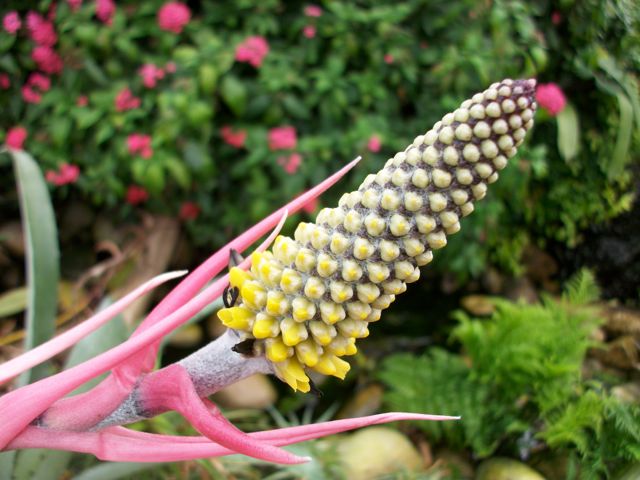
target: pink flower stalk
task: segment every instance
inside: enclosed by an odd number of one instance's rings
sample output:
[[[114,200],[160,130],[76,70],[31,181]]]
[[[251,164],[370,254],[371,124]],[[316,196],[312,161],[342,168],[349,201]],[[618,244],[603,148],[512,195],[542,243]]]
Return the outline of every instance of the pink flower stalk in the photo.
[[[184,26],[188,24],[191,18],[191,12],[186,4],[179,2],[168,2],[162,6],[158,12],[157,18],[159,27],[164,30],[179,34],[183,31]]]
[[[215,254],[180,283],[154,310],[126,342],[80,365],[11,392],[0,398],[0,449],[33,448],[51,448],[91,453],[104,460],[123,461],[173,461],[239,453],[278,463],[297,463],[308,460],[277,448],[280,446],[364,426],[406,419],[417,420],[447,420],[455,417],[392,413],[256,433],[248,435],[236,429],[222,416],[216,406],[205,398],[211,388],[211,379],[222,379],[224,384],[236,379],[227,377],[237,361],[250,370],[258,368],[262,360],[248,358],[230,349],[238,340],[231,330],[191,358],[150,373],[155,361],[158,346],[162,338],[221,295],[228,282],[228,275],[224,276],[196,295],[198,291],[226,266],[232,248],[242,251],[277,224],[276,229],[257,250],[264,251],[275,237],[284,222],[286,210],[296,211],[313,200],[356,164],[356,160],[310,191],[302,195],[249,230]],[[147,413],[153,414],[170,409],[180,412],[205,437],[179,437],[131,431],[116,425],[130,416],[130,422],[142,414],[133,411],[126,413],[126,403],[110,415],[134,390],[137,404]],[[81,325],[62,335],[62,341],[51,340],[35,353],[29,352],[11,362],[11,373],[7,375],[5,365],[0,366],[0,383],[40,361],[49,358],[107,319],[103,313],[98,323],[97,316],[87,321],[88,326]],[[92,391],[69,398],[61,399],[78,386],[110,369],[111,375]],[[225,358],[223,364],[212,364],[199,371],[192,367],[211,355],[216,359]],[[248,268],[250,261],[244,260],[239,268]],[[132,301],[139,292],[134,292],[125,300]],[[38,427],[28,426],[37,416]],[[117,303],[118,309],[124,308],[124,299]],[[117,315],[117,309],[113,309],[108,315]]]
[[[195,220],[200,214],[201,210],[198,204],[194,202],[190,201],[182,202],[179,213],[180,220],[186,221]]]
[[[113,22],[113,17],[115,13],[116,6],[114,0],[96,0],[96,16],[100,21],[109,26],[111,26]]]
[[[322,16],[323,10],[322,12],[322,8],[316,5],[307,5],[304,10],[304,14],[309,17],[317,17],[315,18]]]
[[[127,137],[127,142],[128,152],[132,155],[138,155],[146,159],[151,158],[153,154],[153,150],[151,144],[152,139],[149,135],[141,134],[132,134]]]
[[[86,95],[82,95],[78,97],[76,101],[76,105],[79,107],[84,107],[88,105],[88,98]]]
[[[17,150],[21,150],[26,139],[28,134],[26,129],[24,127],[18,126],[9,129],[6,136],[5,143],[8,148]]]
[[[117,112],[121,112],[134,109],[139,108],[141,104],[141,100],[133,95],[129,88],[125,88],[116,95],[114,102],[115,107]]]
[[[164,70],[160,68],[153,64],[145,64],[139,69],[139,73],[143,81],[143,85],[147,88],[151,89],[156,87],[157,81],[164,78],[165,74]]]
[[[53,23],[35,12],[28,12],[26,19],[27,27],[30,37],[37,45],[42,46],[53,47],[57,41],[57,35]]]
[[[285,172],[291,175],[295,173],[299,167],[301,163],[302,159],[301,155],[297,153],[293,153],[286,157],[282,157],[278,158],[278,163],[284,168]]]
[[[45,175],[46,180],[56,186],[63,186],[63,185],[75,183],[79,177],[80,173],[79,166],[66,163],[63,163],[57,172],[52,170],[47,171]]]
[[[377,135],[372,135],[369,139],[367,143],[367,149],[371,152],[376,153],[380,151],[381,147],[381,140],[379,136]]]
[[[224,142],[232,146],[237,148],[241,148],[244,146],[247,136],[247,132],[244,130],[238,130],[234,131],[230,126],[224,126],[220,129],[220,133]]]
[[[269,149],[273,151],[278,150],[294,149],[297,144],[297,137],[295,128],[291,126],[286,126],[282,127],[277,127],[270,130],[268,136]]]
[[[537,87],[535,96],[538,103],[542,108],[548,111],[550,115],[555,116],[561,112],[566,107],[566,98],[561,88],[556,83],[550,83],[546,84],[541,84]]]
[[[127,190],[126,195],[126,201],[131,205],[135,206],[145,202],[148,200],[149,196],[148,192],[142,187],[135,185],[130,185]]]
[[[307,38],[311,39],[315,37],[316,35],[316,27],[312,25],[306,25],[303,29],[303,35]]]
[[[236,61],[248,63],[257,68],[259,68],[269,51],[269,46],[267,41],[264,37],[258,36],[253,36],[248,38],[236,47],[235,56]]]
[[[15,35],[22,25],[19,15],[16,11],[9,11],[3,18],[3,22],[2,22],[4,30],[11,35]]]
[[[57,74],[61,72],[63,68],[63,63],[61,57],[50,46],[40,45],[34,48],[31,54],[31,57],[37,65],[39,69],[48,74]]]
[[[4,90],[6,90],[10,88],[11,84],[10,78],[8,74],[2,73],[0,73],[0,87]]]

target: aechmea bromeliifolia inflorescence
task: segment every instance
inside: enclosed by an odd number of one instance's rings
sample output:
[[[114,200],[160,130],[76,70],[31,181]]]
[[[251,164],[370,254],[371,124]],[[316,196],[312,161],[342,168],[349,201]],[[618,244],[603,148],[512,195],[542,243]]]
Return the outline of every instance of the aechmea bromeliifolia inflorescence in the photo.
[[[333,184],[354,165],[355,161],[229,243],[195,270],[155,307],[129,340],[87,362],[11,392],[0,398],[0,449],[49,448],[91,453],[102,459],[122,461],[173,461],[239,453],[278,463],[298,463],[307,460],[277,447],[359,427],[397,420],[449,420],[455,417],[400,413],[391,413],[248,434],[235,429],[205,397],[238,380],[258,372],[273,373],[296,390],[307,392],[312,388],[308,370],[344,378],[350,365],[341,358],[356,353],[356,339],[368,336],[369,323],[380,320],[381,314],[432,259],[432,251],[446,246],[447,236],[459,231],[461,218],[472,213],[474,202],[486,196],[487,184],[494,183],[533,125],[535,80],[505,80],[472,97],[387,162],[382,170],[367,177],[357,191],[343,195],[337,207],[320,210],[315,223],[301,223],[293,239],[277,235],[287,211],[294,212]],[[161,339],[224,293],[227,307],[217,313],[229,330],[204,348],[177,363],[152,371]],[[39,347],[0,366],[0,384],[61,351],[120,312],[137,297],[177,274],[166,274],[147,283],[106,310]],[[150,434],[124,429],[123,425],[170,410],[179,411],[204,437],[181,437]],[[276,231],[247,259],[207,286],[233,257],[276,226]],[[110,370],[110,375],[89,392],[63,398],[87,381]],[[273,237],[273,250],[265,251]]]

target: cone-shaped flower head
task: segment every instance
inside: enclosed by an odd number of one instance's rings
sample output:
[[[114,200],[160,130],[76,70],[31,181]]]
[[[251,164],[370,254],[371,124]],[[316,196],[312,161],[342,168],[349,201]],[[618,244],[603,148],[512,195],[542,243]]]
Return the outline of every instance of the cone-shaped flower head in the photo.
[[[358,190],[344,195],[336,208],[325,208],[318,213],[315,223],[300,223],[293,239],[283,236],[277,238],[271,251],[253,255],[250,272],[232,268],[229,282],[239,293],[235,305],[218,312],[222,322],[248,339],[256,339],[253,345],[273,363],[276,374],[293,388],[305,392],[311,389],[305,368],[344,379],[350,365],[339,357],[356,354],[355,340],[369,335],[368,324],[380,320],[381,314],[409,284],[419,278],[420,268],[432,261],[432,251],[446,246],[448,236],[460,230],[460,219],[473,211],[474,202],[486,196],[487,184],[494,183],[533,125],[535,80],[505,80],[463,102],[457,110],[444,116],[434,127],[388,161],[382,170],[367,177]]]

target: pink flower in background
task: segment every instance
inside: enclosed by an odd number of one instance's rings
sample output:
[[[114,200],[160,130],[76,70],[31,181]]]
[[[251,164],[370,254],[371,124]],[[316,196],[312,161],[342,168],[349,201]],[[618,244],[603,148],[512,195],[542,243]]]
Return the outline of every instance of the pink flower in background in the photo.
[[[186,4],[179,2],[168,2],[162,6],[158,12],[157,18],[159,27],[164,30],[173,32],[177,34],[181,33],[185,25],[189,23],[191,16],[191,12]]]
[[[179,217],[184,221],[195,220],[200,214],[201,210],[197,203],[190,201],[184,201],[181,206],[179,213]]]
[[[148,192],[142,187],[135,185],[130,185],[127,190],[126,195],[126,202],[134,206],[144,202],[148,200],[149,196]]]
[[[79,177],[80,173],[79,166],[66,163],[63,163],[60,167],[58,172],[51,170],[47,171],[45,177],[48,182],[58,186],[75,183]]]
[[[68,5],[70,6],[71,10],[75,12],[76,11],[80,9],[83,0],[67,0]]]
[[[385,63],[390,64],[392,64],[395,60],[394,56],[390,54],[386,54],[385,53],[384,58]]]
[[[96,0],[96,14],[97,18],[105,24],[111,26],[113,21],[113,17],[115,13],[116,6],[114,0]]]
[[[556,11],[553,11],[551,15],[551,20],[552,24],[557,26],[558,25],[562,22],[562,16],[560,12]]]
[[[88,105],[88,98],[86,95],[82,95],[78,97],[76,101],[76,105],[79,107],[84,107]]]
[[[555,116],[565,108],[566,104],[566,98],[560,87],[554,83],[549,83],[547,84],[539,84],[536,90],[536,100],[540,106],[549,112],[553,116]]]
[[[55,31],[53,23],[47,20],[39,14],[31,11],[27,14],[26,21],[30,37],[37,45],[51,47],[57,42],[57,35]]]
[[[381,147],[381,140],[378,135],[372,135],[369,139],[367,145],[367,149],[372,152],[375,153],[380,151]]]
[[[269,46],[267,41],[264,37],[258,36],[253,36],[248,38],[236,47],[235,55],[235,59],[240,62],[248,63],[257,68],[260,67],[269,50]]]
[[[288,174],[294,174],[300,166],[302,160],[302,156],[297,153],[293,153],[287,157],[282,157],[278,158],[278,164],[281,165]]]
[[[165,71],[168,73],[175,73],[176,71],[176,64],[173,62],[168,62],[165,66]]]
[[[61,72],[63,68],[63,63],[60,57],[51,47],[43,45],[39,45],[32,50],[31,57],[37,65],[39,69],[49,74],[56,74]]]
[[[115,104],[116,111],[121,112],[138,108],[140,106],[141,102],[140,98],[134,96],[129,88],[125,88],[117,94],[114,102]]]
[[[4,90],[6,90],[10,88],[11,84],[9,75],[5,73],[1,73],[0,76],[0,87]]]
[[[318,17],[322,16],[323,11],[322,11],[321,7],[320,7],[316,5],[307,5],[304,10],[304,14],[309,17]]]
[[[310,214],[314,213],[317,209],[319,205],[318,199],[316,198],[315,198],[305,204],[302,208],[302,210],[309,214]]]
[[[30,103],[37,104],[41,102],[42,96],[31,87],[25,84],[21,89],[23,99],[26,103]]]
[[[316,35],[316,27],[312,25],[306,25],[303,29],[303,34],[305,37],[310,39],[315,37]]]
[[[7,147],[12,149],[21,150],[25,141],[27,137],[27,130],[23,127],[17,126],[12,128],[8,130],[5,141]]]
[[[220,129],[220,133],[224,142],[228,144],[237,148],[241,148],[244,146],[246,139],[248,133],[244,130],[239,130],[235,131],[229,126],[224,126]]]
[[[296,128],[289,126],[285,126],[283,127],[277,127],[270,130],[268,136],[269,149],[273,151],[277,150],[294,149],[297,144]]]
[[[29,77],[27,81],[27,85],[35,87],[39,89],[43,93],[49,90],[51,85],[51,81],[48,77],[39,73],[32,73]]]
[[[151,138],[149,135],[141,134],[132,134],[127,137],[127,144],[128,150],[131,155],[135,155],[137,154],[146,159],[150,158],[153,154],[153,150],[151,146]]]
[[[160,68],[153,64],[145,64],[139,69],[139,73],[143,80],[143,83],[146,88],[154,88],[157,84],[157,80],[164,78],[165,74],[164,70]]]
[[[12,35],[15,35],[17,31],[21,28],[21,21],[19,15],[16,11],[9,11],[3,18],[3,27],[6,32]]]

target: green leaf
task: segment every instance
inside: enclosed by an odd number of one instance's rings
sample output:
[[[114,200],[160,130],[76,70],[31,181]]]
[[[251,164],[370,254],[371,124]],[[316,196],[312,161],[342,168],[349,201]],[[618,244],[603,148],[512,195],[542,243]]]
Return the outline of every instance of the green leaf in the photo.
[[[176,158],[167,158],[164,162],[165,167],[170,173],[173,179],[183,190],[187,190],[191,183],[191,177],[188,169],[183,162]]]
[[[0,318],[13,315],[20,312],[24,311],[27,306],[27,300],[28,292],[26,287],[19,287],[6,292],[0,296]]]
[[[25,350],[30,349],[50,339],[54,333],[57,308],[57,286],[59,278],[59,250],[54,212],[47,187],[41,171],[31,156],[22,151],[11,151],[19,195],[23,227],[25,232],[27,267],[27,282],[29,291],[26,321],[26,329]],[[47,371],[46,365],[41,365],[22,375],[20,381],[25,384],[45,376]]]
[[[221,86],[221,96],[225,102],[237,117],[242,116],[246,109],[248,97],[248,94],[245,85],[235,77],[228,75],[224,77]]]
[[[135,474],[140,472],[158,467],[162,463],[136,463],[124,462],[122,463],[115,462],[111,463],[104,463],[88,469],[73,478],[76,480],[114,480],[126,477],[129,478],[135,478]]]
[[[10,451],[6,452],[0,452],[0,480],[12,480],[14,466],[14,462],[16,455],[17,451]]]
[[[576,111],[569,102],[564,109],[557,115],[558,129],[558,135],[557,142],[559,151],[565,161],[569,162],[578,154],[580,147],[580,139],[579,120]]]
[[[622,173],[626,165],[631,159],[631,155],[628,155],[631,140],[633,123],[633,108],[631,103],[626,95],[621,91],[617,91],[616,96],[618,101],[620,112],[618,133],[613,153],[606,172],[610,181]]]

